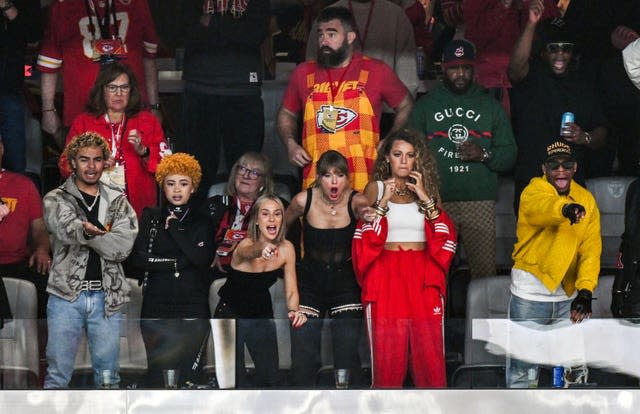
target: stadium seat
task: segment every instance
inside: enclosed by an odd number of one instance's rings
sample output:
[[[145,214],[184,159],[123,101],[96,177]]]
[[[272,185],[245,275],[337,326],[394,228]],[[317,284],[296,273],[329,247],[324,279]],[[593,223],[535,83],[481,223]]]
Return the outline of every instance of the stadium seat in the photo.
[[[39,375],[37,300],[36,287],[31,282],[6,276],[3,280],[6,290],[10,308],[14,319],[5,321],[4,327],[0,330],[0,389],[23,389],[37,387]]]
[[[621,236],[624,231],[624,221],[626,193],[629,186],[637,177],[600,177],[586,180],[587,188],[591,191],[595,198],[599,208],[601,217],[601,233],[603,249],[602,248],[601,265],[602,270],[607,272],[615,268],[616,259],[621,240]]]
[[[499,273],[509,273],[513,263],[512,257],[513,247],[516,241],[516,216],[513,209],[514,195],[514,182],[512,177],[499,177],[498,184],[498,193],[495,208],[496,240],[496,267]]]

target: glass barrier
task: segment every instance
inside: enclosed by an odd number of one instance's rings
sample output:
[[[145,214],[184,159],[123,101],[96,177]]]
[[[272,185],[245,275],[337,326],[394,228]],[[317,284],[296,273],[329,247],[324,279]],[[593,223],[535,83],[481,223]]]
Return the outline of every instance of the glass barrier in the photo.
[[[301,329],[293,330],[288,319],[256,320],[213,319],[209,320],[139,320],[124,317],[120,325],[118,366],[104,361],[92,365],[90,343],[83,332],[78,342],[69,389],[304,389],[371,389],[371,358],[364,323],[338,320],[313,321]],[[637,388],[640,384],[640,358],[632,350],[634,344],[640,343],[640,320],[590,319],[576,325],[567,320],[514,321],[506,319],[446,319],[444,329],[446,375],[448,388],[507,388],[507,384],[514,388]],[[46,356],[47,321],[34,319],[6,320],[0,332],[0,389],[48,389],[52,383],[44,380],[52,360]],[[402,388],[416,388],[408,368]],[[59,354],[73,358],[73,349],[66,342]],[[393,326],[412,326],[412,322],[393,320]],[[108,342],[104,337],[97,337],[96,349]],[[292,359],[292,346],[299,357]]]
[[[640,375],[640,358],[628,349],[640,339],[640,320],[606,319],[589,319],[574,324],[568,319],[511,320],[507,319],[474,319],[466,322],[469,335],[466,339],[464,363],[453,376],[450,386],[468,388],[617,388],[638,387]]]

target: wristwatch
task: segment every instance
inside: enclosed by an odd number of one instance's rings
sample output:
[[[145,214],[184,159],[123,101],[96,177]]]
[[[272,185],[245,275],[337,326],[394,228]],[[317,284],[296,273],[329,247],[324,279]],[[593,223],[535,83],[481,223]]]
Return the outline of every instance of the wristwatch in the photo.
[[[483,152],[482,157],[480,161],[484,163],[490,160],[492,156],[492,153],[488,150],[485,148],[483,148],[482,151]]]

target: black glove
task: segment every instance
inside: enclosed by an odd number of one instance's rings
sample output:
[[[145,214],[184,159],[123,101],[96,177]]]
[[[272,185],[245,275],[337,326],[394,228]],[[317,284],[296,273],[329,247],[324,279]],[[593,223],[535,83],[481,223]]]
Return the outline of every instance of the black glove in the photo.
[[[592,314],[592,293],[585,289],[580,289],[577,296],[572,302],[571,305],[571,311],[575,311],[582,314],[587,315]]]
[[[619,318],[623,317],[624,296],[624,292],[620,290],[613,289],[612,294],[612,301],[610,307],[612,313],[615,318]]]
[[[577,223],[578,219],[578,214],[586,212],[585,208],[581,205],[576,203],[572,203],[568,204],[565,204],[562,209],[562,215],[570,220],[570,222],[572,225]]]

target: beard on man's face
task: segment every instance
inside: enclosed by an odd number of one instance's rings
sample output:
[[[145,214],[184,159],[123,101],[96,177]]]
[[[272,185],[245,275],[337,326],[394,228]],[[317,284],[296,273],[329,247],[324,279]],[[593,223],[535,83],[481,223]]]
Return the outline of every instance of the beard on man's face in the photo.
[[[455,82],[451,80],[446,76],[443,77],[443,82],[446,88],[453,93],[459,95],[463,95],[470,89],[472,82],[468,81],[466,82],[462,80]]]
[[[331,49],[329,46],[322,46],[318,49],[317,56],[317,61],[320,66],[327,68],[340,66],[345,60],[347,56],[347,44],[346,39],[341,46],[336,50]]]

